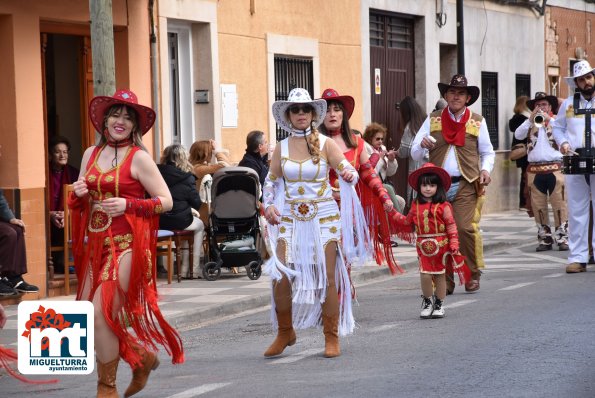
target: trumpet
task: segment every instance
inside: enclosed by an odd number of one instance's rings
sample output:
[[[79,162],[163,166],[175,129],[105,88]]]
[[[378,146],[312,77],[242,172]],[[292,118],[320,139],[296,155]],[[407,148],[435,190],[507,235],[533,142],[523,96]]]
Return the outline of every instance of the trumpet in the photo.
[[[545,116],[544,114],[540,112],[541,113],[537,113],[534,118],[534,126],[538,128],[541,128],[543,125],[545,121]]]

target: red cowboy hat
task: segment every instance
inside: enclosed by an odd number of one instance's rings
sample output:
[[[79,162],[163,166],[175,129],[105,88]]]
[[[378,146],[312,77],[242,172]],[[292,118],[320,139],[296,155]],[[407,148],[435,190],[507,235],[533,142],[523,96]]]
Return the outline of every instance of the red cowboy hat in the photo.
[[[456,74],[452,76],[450,84],[444,83],[438,83],[438,88],[443,98],[444,97],[449,88],[462,88],[466,89],[468,93],[471,97],[469,101],[465,106],[469,106],[476,102],[479,97],[480,93],[479,87],[475,86],[469,86],[467,79],[464,75]]]
[[[421,167],[415,170],[409,175],[408,180],[409,185],[415,190],[417,190],[417,185],[419,177],[425,174],[437,174],[441,181],[445,191],[448,191],[451,185],[451,178],[449,174],[443,168],[436,166],[432,163],[428,162]]]
[[[150,130],[155,121],[156,115],[152,108],[138,104],[137,96],[131,90],[117,90],[113,96],[97,96],[92,99],[89,105],[89,117],[97,132],[103,135],[104,125],[104,117],[106,112],[111,106],[120,104],[128,106],[134,109],[138,115],[138,127],[143,135]]]
[[[353,97],[349,96],[342,96],[335,90],[331,88],[326,88],[320,98],[327,101],[327,103],[331,101],[335,101],[341,103],[346,112],[347,120],[351,117],[355,106],[355,102]]]

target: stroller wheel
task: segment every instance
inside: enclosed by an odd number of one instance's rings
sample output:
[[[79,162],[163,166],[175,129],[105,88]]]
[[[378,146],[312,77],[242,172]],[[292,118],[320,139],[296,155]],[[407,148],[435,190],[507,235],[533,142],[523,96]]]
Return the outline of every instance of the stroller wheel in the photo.
[[[215,262],[207,262],[202,269],[203,278],[209,281],[214,281],[218,279],[221,273],[221,267]]]
[[[245,266],[248,277],[252,280],[258,280],[262,273],[262,268],[259,262],[255,261],[251,261],[246,267]]]

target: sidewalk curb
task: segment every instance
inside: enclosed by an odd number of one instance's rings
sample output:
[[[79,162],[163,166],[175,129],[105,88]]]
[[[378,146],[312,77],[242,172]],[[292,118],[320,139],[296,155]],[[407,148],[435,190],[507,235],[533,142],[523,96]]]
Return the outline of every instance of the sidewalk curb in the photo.
[[[209,308],[187,311],[169,316],[166,316],[167,321],[173,326],[179,329],[183,329],[205,323],[216,319],[239,314],[243,312],[260,308],[264,308],[270,305],[271,296],[270,292],[267,292],[220,304]],[[365,267],[368,268],[356,271],[352,274],[352,279],[355,285],[376,280],[381,280],[391,276],[388,267],[384,266],[382,267]],[[484,244],[484,253],[489,253],[522,246],[534,240],[534,237],[523,239],[517,239],[509,241],[502,241]],[[417,270],[418,264],[416,259],[410,259],[399,264],[405,272]],[[399,277],[398,273],[395,277]]]

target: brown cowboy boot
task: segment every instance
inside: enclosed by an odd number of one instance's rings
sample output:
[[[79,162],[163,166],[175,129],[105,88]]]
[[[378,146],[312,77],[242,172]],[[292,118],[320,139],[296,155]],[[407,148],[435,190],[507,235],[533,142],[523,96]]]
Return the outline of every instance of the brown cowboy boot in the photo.
[[[118,398],[119,396],[116,387],[116,377],[118,365],[120,360],[121,359],[117,358],[105,364],[97,360],[97,371],[98,375],[97,392],[96,398]]]
[[[323,331],[325,338],[325,347],[324,356],[327,358],[331,358],[339,356],[341,354],[340,350],[338,330],[339,316],[338,314],[330,316],[322,314],[323,327]]]
[[[296,342],[296,335],[292,325],[292,313],[290,307],[289,311],[277,312],[278,333],[275,339],[268,349],[265,351],[264,356],[269,357],[280,355],[287,346],[293,346]]]
[[[147,383],[151,371],[157,369],[160,363],[156,354],[152,352],[148,351],[141,347],[133,347],[141,355],[142,359],[141,358],[142,365],[139,367],[133,370],[133,377],[124,395],[126,398],[134,395],[142,390]]]

